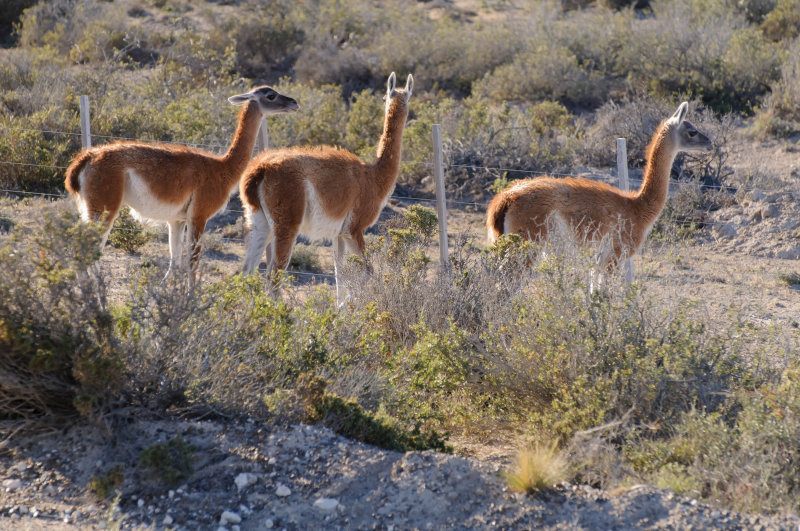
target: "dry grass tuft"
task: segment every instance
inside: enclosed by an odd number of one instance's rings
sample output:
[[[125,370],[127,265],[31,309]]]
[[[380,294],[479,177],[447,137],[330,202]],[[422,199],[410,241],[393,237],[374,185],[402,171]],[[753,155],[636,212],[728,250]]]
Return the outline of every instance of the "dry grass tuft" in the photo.
[[[553,442],[546,444],[538,444],[520,451],[512,469],[503,474],[509,486],[513,490],[530,494],[549,488],[565,479],[567,474],[567,462],[557,447],[557,443]]]

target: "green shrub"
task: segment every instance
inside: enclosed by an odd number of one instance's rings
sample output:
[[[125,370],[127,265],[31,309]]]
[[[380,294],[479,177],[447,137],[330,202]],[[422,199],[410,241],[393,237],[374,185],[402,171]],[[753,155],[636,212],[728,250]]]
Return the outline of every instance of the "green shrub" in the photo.
[[[447,437],[439,434],[435,430],[422,432],[419,423],[409,430],[404,428],[394,419],[385,413],[380,411],[374,415],[367,412],[354,400],[349,400],[324,392],[328,383],[318,377],[301,375],[296,390],[306,409],[306,420],[312,422],[320,422],[341,435],[386,449],[405,452],[412,450],[422,451],[432,449],[450,453],[453,449],[446,444]]]
[[[144,229],[139,221],[132,216],[128,207],[124,207],[120,212],[114,223],[112,230],[109,235],[108,241],[113,247],[121,249],[130,254],[134,254],[150,240],[150,235]]]
[[[771,87],[771,92],[765,99],[764,103],[754,123],[754,130],[762,136],[772,135],[780,137],[789,137],[800,132],[800,57],[800,37],[790,46],[786,59],[781,68],[781,76]]]
[[[148,472],[151,477],[167,485],[174,486],[186,481],[193,474],[193,453],[195,449],[183,440],[182,436],[178,435],[165,443],[154,444],[143,450],[140,455],[140,463]]]
[[[89,487],[95,495],[102,499],[109,498],[115,491],[119,487],[124,483],[124,469],[122,465],[116,465],[104,474],[99,476],[92,476],[90,480]]]
[[[383,102],[378,95],[367,89],[353,96],[345,128],[344,145],[349,149],[364,159],[370,161],[376,159],[376,147],[382,131],[385,111]]]
[[[302,244],[296,244],[293,250],[289,266],[290,269],[314,273],[322,273],[323,271],[319,261],[318,253],[319,249],[313,246]]]
[[[763,19],[760,26],[761,30],[768,39],[775,42],[794,39],[800,35],[800,1],[796,0],[778,0],[772,2],[775,6]]]
[[[124,388],[124,364],[125,349],[114,333],[114,323],[105,298],[105,281],[91,268],[99,258],[100,233],[97,227],[80,223],[74,215],[45,213],[42,225],[34,229],[18,225],[0,247],[0,263],[4,272],[0,281],[0,361],[4,376],[0,385],[0,418],[39,420],[48,416],[100,413],[120,396]]]

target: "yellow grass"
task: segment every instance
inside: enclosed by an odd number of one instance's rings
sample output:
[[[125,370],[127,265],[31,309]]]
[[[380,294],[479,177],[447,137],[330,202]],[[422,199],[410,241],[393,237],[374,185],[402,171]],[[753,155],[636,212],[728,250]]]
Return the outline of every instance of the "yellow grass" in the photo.
[[[567,470],[567,463],[560,453],[555,443],[549,444],[537,444],[532,447],[521,450],[518,455],[512,469],[505,472],[504,476],[509,486],[513,490],[530,494],[553,486],[566,478]]]

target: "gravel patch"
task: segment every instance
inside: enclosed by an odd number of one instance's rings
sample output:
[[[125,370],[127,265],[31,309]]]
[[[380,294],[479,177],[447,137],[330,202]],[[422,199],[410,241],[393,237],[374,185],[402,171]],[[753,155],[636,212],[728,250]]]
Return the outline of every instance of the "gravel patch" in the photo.
[[[105,436],[96,429],[80,425],[62,433],[17,442],[0,460],[2,487],[0,491],[0,529],[102,529],[121,522],[123,529],[226,529],[230,531],[264,529],[439,529],[443,528],[632,529],[727,529],[798,530],[798,516],[769,517],[725,511],[663,489],[642,484],[614,494],[583,485],[562,484],[549,491],[532,496],[509,492],[500,476],[499,464],[428,451],[401,453],[383,450],[343,438],[324,428],[305,425],[284,427],[169,420],[135,420],[116,430],[114,436]],[[179,435],[193,447],[194,474],[183,484],[167,487],[143,471],[138,458],[143,449]],[[115,466],[122,466],[124,479],[116,502],[98,499],[87,486],[92,476],[100,475]]]

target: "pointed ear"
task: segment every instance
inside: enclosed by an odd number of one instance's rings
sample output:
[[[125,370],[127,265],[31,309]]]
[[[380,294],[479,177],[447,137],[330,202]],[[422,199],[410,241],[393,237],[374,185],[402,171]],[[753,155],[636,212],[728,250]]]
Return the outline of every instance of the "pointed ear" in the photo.
[[[392,72],[389,77],[388,79],[387,86],[387,95],[390,95],[393,90],[395,89],[396,83],[396,77],[394,72]]]
[[[405,90],[409,96],[412,94],[413,88],[413,78],[411,74],[409,74],[406,81]]]
[[[241,105],[252,98],[252,93],[244,93],[246,94],[235,95],[228,98],[229,103],[233,105]]]
[[[671,118],[675,120],[679,124],[683,122],[687,113],[688,109],[688,103],[684,101],[680,105],[676,111]]]

